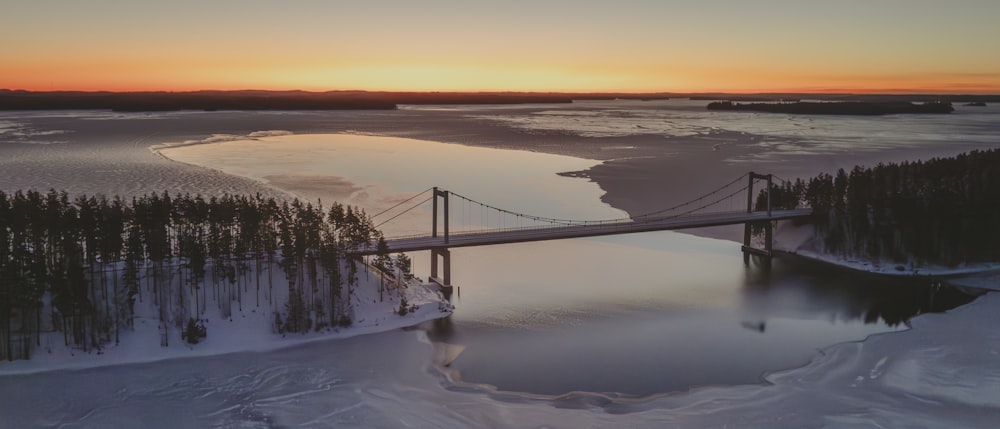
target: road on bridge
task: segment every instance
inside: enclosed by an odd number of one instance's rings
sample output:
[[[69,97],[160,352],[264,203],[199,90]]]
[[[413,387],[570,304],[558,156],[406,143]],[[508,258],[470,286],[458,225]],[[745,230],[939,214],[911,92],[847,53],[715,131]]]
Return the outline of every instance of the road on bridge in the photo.
[[[669,230],[675,230],[726,225],[741,224],[812,217],[813,209],[774,210],[769,213],[765,211],[751,212],[721,212],[702,214],[693,214],[649,220],[631,220],[614,222],[492,230],[449,234],[447,241],[443,235],[397,238],[390,238],[386,240],[390,253],[426,250],[551,240]],[[349,253],[360,255],[368,255],[377,253],[376,245],[367,245]]]

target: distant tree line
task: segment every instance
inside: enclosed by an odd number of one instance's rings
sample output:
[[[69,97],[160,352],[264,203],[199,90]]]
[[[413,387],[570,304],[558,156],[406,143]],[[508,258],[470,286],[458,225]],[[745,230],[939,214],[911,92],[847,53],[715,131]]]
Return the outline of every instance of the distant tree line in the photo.
[[[297,110],[396,109],[395,101],[360,91],[339,91],[318,93],[298,91],[204,91],[182,92],[87,92],[71,91],[37,92],[0,90],[0,110],[54,110],[77,109],[106,109],[114,111],[239,110]]]
[[[33,347],[39,346],[41,332],[60,331],[66,345],[88,351],[120,340],[120,331],[134,327],[137,301],[156,309],[162,344],[167,345],[171,330],[181,330],[190,343],[206,335],[200,319],[213,304],[224,318],[232,317],[233,307],[270,305],[275,317],[274,330],[281,332],[301,332],[351,324],[350,297],[356,284],[360,258],[345,258],[345,251],[360,244],[383,242],[382,236],[362,210],[335,203],[328,209],[296,200],[281,203],[260,197],[228,195],[208,198],[186,195],[153,194],[130,199],[70,195],[52,190],[47,193],[31,191],[0,194],[0,359],[28,358]],[[409,258],[379,254],[372,265],[389,274],[397,264],[409,278]]]
[[[944,114],[953,112],[954,108],[950,102],[934,101],[917,104],[899,101],[841,101],[819,102],[805,102],[801,101],[787,102],[741,103],[729,101],[711,102],[705,107],[709,110],[736,111],[751,111],[773,113],[797,114],[838,115],[876,115],[899,114]]]
[[[575,100],[610,100],[619,99],[642,100],[665,100],[670,98],[664,93],[566,93],[544,92],[408,92],[368,91],[330,91],[322,92],[247,90],[225,91],[211,90],[183,92],[114,92],[54,91],[40,92],[0,89],[0,110],[38,110],[107,109],[115,111],[234,110],[330,110],[353,109],[396,109],[399,104],[419,105],[456,104],[465,105],[488,104],[571,103]]]
[[[904,263],[939,263],[953,266],[963,263],[1000,261],[1000,150],[992,149],[925,161],[879,164],[873,168],[855,166],[850,172],[840,169],[835,175],[821,174],[806,181],[801,180],[772,186],[772,208],[788,208],[807,203],[820,217],[815,231],[827,252]],[[755,203],[759,210],[766,206],[766,193],[761,191]]]

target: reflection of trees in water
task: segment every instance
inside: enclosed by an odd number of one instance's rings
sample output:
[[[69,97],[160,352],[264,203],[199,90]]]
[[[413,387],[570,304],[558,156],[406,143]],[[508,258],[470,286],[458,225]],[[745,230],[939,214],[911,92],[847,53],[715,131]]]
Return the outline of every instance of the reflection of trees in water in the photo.
[[[919,314],[943,312],[970,302],[974,297],[949,286],[938,283],[928,286],[926,278],[922,284],[910,284],[893,286],[894,291],[890,294],[879,294],[878,299],[872,302],[864,317],[865,323],[876,323],[880,318],[892,327],[901,323],[908,323],[909,319]]]
[[[429,322],[429,326],[426,327],[426,331],[429,339],[435,342],[444,342],[450,339],[454,333],[454,326],[450,316],[443,318],[435,319]]]
[[[891,327],[906,323],[919,314],[943,312],[972,301],[976,297],[928,277],[901,278],[856,272],[797,257],[782,257],[775,260],[774,268],[770,271],[752,267],[748,269],[744,294],[757,300],[766,299],[773,294],[793,290],[805,296],[806,305],[812,310],[833,312],[843,319],[860,320],[870,324],[882,321]]]

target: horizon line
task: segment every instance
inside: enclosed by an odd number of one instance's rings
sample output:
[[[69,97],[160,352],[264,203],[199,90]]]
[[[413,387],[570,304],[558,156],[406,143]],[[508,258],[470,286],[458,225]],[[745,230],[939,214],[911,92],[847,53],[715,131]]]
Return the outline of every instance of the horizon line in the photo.
[[[176,94],[214,92],[225,93],[254,92],[288,93],[293,92],[318,94],[329,93],[352,93],[423,94],[538,94],[561,95],[659,95],[663,96],[708,95],[722,94],[727,95],[889,95],[897,96],[908,95],[960,95],[983,96],[1000,96],[1000,91],[985,92],[981,91],[958,91],[942,89],[897,89],[887,88],[874,90],[850,89],[803,89],[747,91],[743,90],[662,91],[624,91],[604,90],[590,91],[586,90],[572,91],[520,90],[414,90],[344,89],[317,90],[313,89],[270,89],[254,88],[232,89],[128,89],[124,90],[106,89],[46,89],[0,88],[0,92],[53,93],[105,93],[120,94],[153,93],[169,93]]]

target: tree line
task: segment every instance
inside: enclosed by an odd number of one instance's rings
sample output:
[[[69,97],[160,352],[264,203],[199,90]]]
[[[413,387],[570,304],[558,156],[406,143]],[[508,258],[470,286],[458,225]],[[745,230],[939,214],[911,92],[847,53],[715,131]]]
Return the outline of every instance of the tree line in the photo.
[[[197,195],[150,194],[130,199],[80,195],[71,199],[67,193],[53,190],[45,193],[34,191],[0,192],[0,359],[28,358],[41,343],[42,332],[61,332],[65,345],[87,351],[120,341],[121,331],[133,328],[140,307],[154,309],[163,345],[168,345],[172,332],[180,332],[191,343],[206,335],[201,319],[213,307],[223,319],[248,306],[269,307],[274,315],[274,330],[280,332],[302,332],[352,324],[352,309],[350,299],[357,284],[360,258],[347,257],[347,250],[364,243],[383,243],[384,252],[376,256],[370,266],[389,275],[397,268],[411,278],[407,256],[389,257],[381,234],[363,210],[335,203],[329,209],[296,200],[284,203],[258,196],[227,195],[207,198]]]
[[[917,104],[905,101],[833,101],[811,102],[798,101],[790,102],[738,103],[730,101],[711,102],[707,106],[707,110],[742,111],[753,111],[773,113],[796,114],[845,115],[882,115],[903,113],[908,114],[944,114],[953,112],[954,108],[950,102],[938,101],[930,101]]]
[[[809,179],[773,185],[771,197],[774,208],[793,208],[805,203],[817,213],[816,238],[821,240],[824,250],[831,253],[916,265],[935,263],[953,266],[964,263],[1000,261],[1000,149],[974,151],[951,157],[900,163],[881,163],[874,167],[856,166],[848,172],[841,168],[835,175],[821,174]],[[758,210],[766,206],[766,192],[760,192],[755,203]]]

